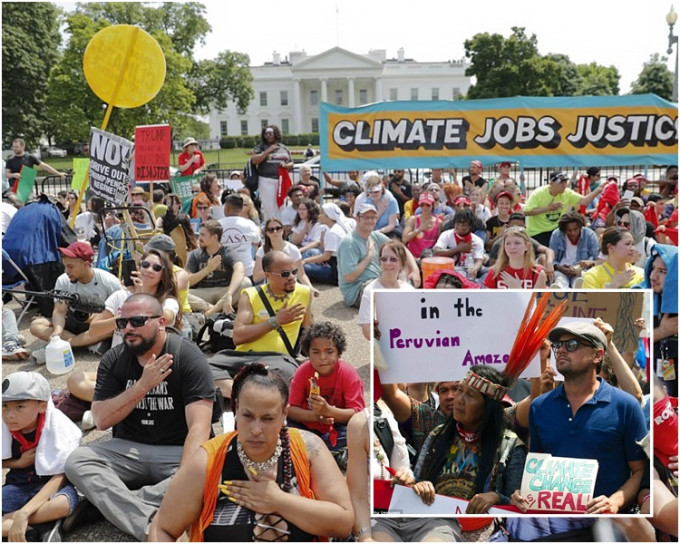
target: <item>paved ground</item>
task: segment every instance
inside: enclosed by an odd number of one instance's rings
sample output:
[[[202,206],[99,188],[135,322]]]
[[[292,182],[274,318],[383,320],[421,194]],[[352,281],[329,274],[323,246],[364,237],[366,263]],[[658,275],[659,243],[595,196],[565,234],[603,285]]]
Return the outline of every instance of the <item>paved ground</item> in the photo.
[[[368,343],[364,339],[359,328],[355,323],[357,311],[345,306],[338,287],[318,286],[321,293],[313,302],[314,321],[326,320],[339,324],[345,332],[348,346],[347,351],[343,358],[357,369],[364,382],[366,400],[368,400],[369,384],[369,356]],[[133,538],[123,533],[107,522],[100,522],[63,536],[63,541],[98,542],[113,542],[134,541]],[[37,366],[32,359],[22,362],[3,362],[2,369],[3,376],[19,370],[40,372],[47,377],[53,390],[65,387],[67,376],[51,376],[44,366]],[[84,349],[79,349],[74,352],[76,360],[76,368],[85,371],[96,371],[99,358]],[[32,318],[37,313],[32,310],[20,323],[20,332],[27,340],[26,349],[30,351],[41,347],[45,344],[31,335],[28,330]],[[84,432],[83,443],[109,439],[111,433],[93,430]],[[17,310],[19,305],[11,303],[7,307]]]

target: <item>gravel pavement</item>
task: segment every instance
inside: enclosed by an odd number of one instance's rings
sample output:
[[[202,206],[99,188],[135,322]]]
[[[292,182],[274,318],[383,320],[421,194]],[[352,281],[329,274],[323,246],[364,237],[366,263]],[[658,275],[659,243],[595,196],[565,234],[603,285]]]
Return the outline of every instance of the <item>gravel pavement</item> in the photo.
[[[356,323],[357,309],[348,308],[344,303],[339,288],[319,285],[320,296],[313,301],[314,321],[329,321],[339,324],[343,329],[347,337],[347,351],[342,358],[357,369],[364,383],[365,399],[368,403],[369,393],[369,344],[364,339]],[[135,541],[135,539],[117,529],[105,520],[62,536],[64,541],[83,542],[114,542]],[[68,375],[54,376],[49,373],[44,366],[37,366],[30,357],[27,361],[17,362],[3,362],[2,367],[3,376],[19,370],[40,372],[47,378],[53,390],[65,387]],[[37,339],[30,334],[29,328],[32,317],[38,314],[33,309],[25,316],[20,324],[19,331],[27,341],[25,348],[30,352],[44,346],[45,342]],[[77,370],[95,372],[100,358],[83,348],[74,350]],[[110,431],[84,431],[83,440],[85,444],[110,438]],[[7,305],[18,315],[18,304],[13,302]]]

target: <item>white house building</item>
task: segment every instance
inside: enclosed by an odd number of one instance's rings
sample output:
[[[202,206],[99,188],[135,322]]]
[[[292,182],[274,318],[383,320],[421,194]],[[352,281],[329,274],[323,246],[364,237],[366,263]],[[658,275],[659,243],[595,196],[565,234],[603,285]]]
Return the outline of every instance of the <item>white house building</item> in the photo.
[[[470,78],[464,75],[467,65],[464,61],[420,62],[405,58],[403,48],[399,50],[397,59],[386,59],[386,50],[373,50],[366,55],[356,54],[337,46],[317,55],[309,56],[304,52],[292,52],[283,61],[278,53],[274,52],[273,61],[251,68],[255,97],[245,112],[239,112],[233,103],[225,110],[214,110],[209,114],[210,138],[215,141],[224,136],[257,135],[266,124],[275,124],[286,134],[319,132],[319,103],[323,102],[350,107],[388,100],[455,100],[466,94],[470,83]]]

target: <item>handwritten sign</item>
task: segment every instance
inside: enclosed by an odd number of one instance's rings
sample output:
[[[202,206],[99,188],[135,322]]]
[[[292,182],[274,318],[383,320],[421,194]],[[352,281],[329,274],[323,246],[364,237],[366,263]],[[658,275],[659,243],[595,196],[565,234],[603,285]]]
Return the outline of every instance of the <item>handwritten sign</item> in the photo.
[[[395,485],[393,490],[392,497],[387,513],[398,515],[435,515],[440,517],[445,516],[459,516],[465,514],[469,501],[462,499],[435,494],[435,499],[431,505],[426,505],[416,493],[411,488],[399,485]],[[490,507],[487,514],[504,516],[509,513],[503,509]]]
[[[171,127],[167,125],[136,126],[135,135],[135,181],[166,181],[170,179],[170,169]]]
[[[388,369],[379,373],[382,383],[421,382],[463,379],[470,366],[481,364],[490,365],[502,371],[506,364],[523,315],[531,296],[529,291],[447,291],[443,290],[423,291],[386,291],[375,291],[375,307],[379,323],[380,336],[379,345]],[[540,377],[540,359],[536,357],[522,375],[526,377]]]
[[[597,460],[589,459],[554,457],[549,454],[529,453],[527,456],[521,486],[521,495],[527,499],[530,509],[542,511],[585,512],[587,503],[592,499],[599,466]]]
[[[92,127],[90,143],[91,152],[90,165],[90,187],[93,193],[107,201],[115,203],[119,205],[125,202],[128,192],[130,163],[133,145],[130,141],[114,134]]]
[[[187,201],[193,199],[194,195],[192,189],[194,182],[192,176],[185,176],[183,177],[174,177],[170,179],[172,191],[178,195],[183,205]]]

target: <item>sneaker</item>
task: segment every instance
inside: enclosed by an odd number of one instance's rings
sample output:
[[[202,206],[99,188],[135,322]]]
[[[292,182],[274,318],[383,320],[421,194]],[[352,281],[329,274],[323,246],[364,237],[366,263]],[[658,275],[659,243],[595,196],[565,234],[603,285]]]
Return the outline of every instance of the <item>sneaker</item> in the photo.
[[[29,356],[29,352],[22,347],[16,342],[12,341],[8,341],[3,344],[2,349],[2,361],[17,361],[26,360]]]
[[[24,335],[20,334],[17,337],[19,344],[23,347],[25,347],[27,343],[27,341]]]
[[[111,341],[107,340],[104,340],[88,347],[88,350],[92,353],[100,357],[104,355],[111,347]]]
[[[61,520],[57,520],[55,521],[47,522],[35,525],[26,532],[26,542],[60,542],[62,541],[59,529],[61,525]]]
[[[83,414],[81,421],[81,430],[87,430],[91,429],[95,427],[91,410],[86,410]]]
[[[105,519],[102,513],[86,498],[83,497],[72,513],[63,520],[62,527],[62,531],[65,533],[70,533],[78,528]]]
[[[36,364],[42,365],[46,364],[46,352],[45,348],[39,348],[41,349],[34,350],[32,354],[33,359],[35,360]]]

